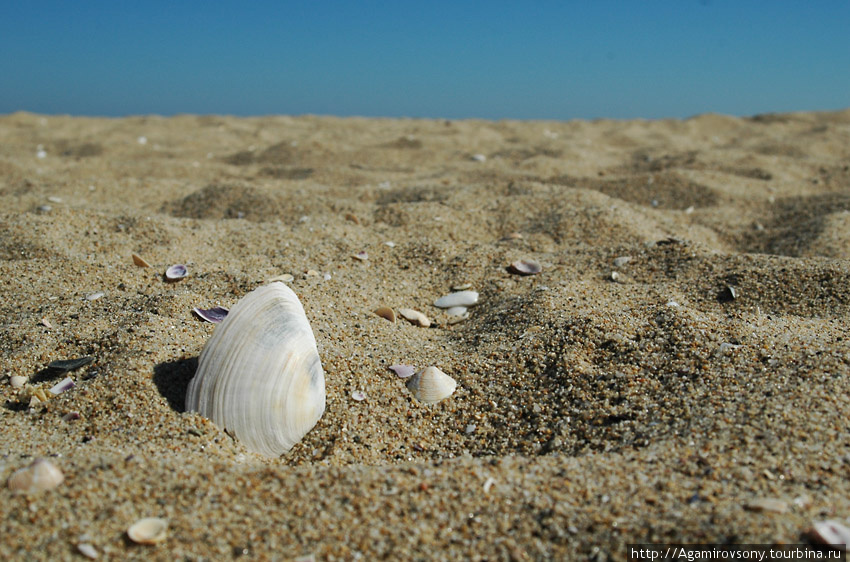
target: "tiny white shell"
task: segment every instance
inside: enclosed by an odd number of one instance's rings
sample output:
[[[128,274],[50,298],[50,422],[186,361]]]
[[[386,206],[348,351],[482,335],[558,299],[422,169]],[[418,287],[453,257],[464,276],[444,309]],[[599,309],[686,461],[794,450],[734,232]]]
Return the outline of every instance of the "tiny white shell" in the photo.
[[[451,308],[459,306],[473,306],[478,303],[479,297],[479,293],[475,291],[467,290],[449,294],[439,298],[434,302],[434,306],[441,308]]]
[[[8,480],[8,486],[13,492],[24,493],[34,493],[52,489],[60,485],[64,480],[64,476],[61,470],[49,461],[42,458],[37,458],[29,465],[14,472]]]
[[[422,327],[430,327],[431,323],[430,319],[424,314],[420,312],[413,309],[405,308],[400,308],[398,311],[400,315],[412,323],[418,325]]]
[[[128,537],[134,542],[141,544],[154,544],[163,541],[166,537],[168,524],[166,520],[160,518],[151,517],[141,519],[133,524],[127,530]]]
[[[228,430],[251,451],[270,457],[277,457],[289,451],[318,421],[325,409],[325,386],[324,375],[314,336],[302,306],[295,293],[283,283],[276,282],[250,292],[232,308],[227,316],[217,327],[201,353],[197,371],[187,390],[186,410],[199,412],[220,427]]]
[[[455,390],[457,386],[457,382],[438,368],[433,365],[422,370],[411,377],[407,380],[406,385],[416,399],[427,404],[434,404],[451,395]]]

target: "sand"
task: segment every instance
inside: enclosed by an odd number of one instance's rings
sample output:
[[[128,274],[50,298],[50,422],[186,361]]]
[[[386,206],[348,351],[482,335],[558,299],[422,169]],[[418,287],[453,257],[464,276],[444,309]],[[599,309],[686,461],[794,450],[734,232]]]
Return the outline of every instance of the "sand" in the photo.
[[[451,560],[624,559],[627,543],[685,542],[800,543],[813,521],[850,517],[850,338],[850,110],[737,118],[708,114],[685,120],[536,122],[288,117],[241,118],[210,116],[83,118],[22,113],[0,116],[0,248],[2,393],[0,558],[82,559],[81,542],[109,560],[294,560]],[[313,431],[281,459],[260,458],[200,415],[184,412],[184,398],[201,350],[215,327],[192,314],[193,307],[229,306],[267,279],[289,273],[315,333],[327,380],[327,410]],[[455,394],[432,407],[417,402],[388,365],[437,366],[459,382]],[[66,476],[57,488],[36,494],[15,494],[5,486],[10,475],[39,456],[49,458]],[[454,324],[432,301],[467,282],[482,297],[467,320]],[[125,530],[143,516],[167,519],[167,538],[151,547],[132,543]],[[430,329],[374,315],[379,306],[420,309],[434,321]],[[67,376],[75,388],[30,407],[30,396]],[[94,361],[67,374],[46,368],[51,361],[88,356]],[[540,262],[540,275],[517,276],[506,269],[517,258]],[[162,272],[176,262],[188,265],[189,277],[166,284]],[[779,500],[778,511],[758,509],[764,499]],[[12,388],[12,376],[28,377],[23,389]],[[154,267],[134,266],[134,252]]]

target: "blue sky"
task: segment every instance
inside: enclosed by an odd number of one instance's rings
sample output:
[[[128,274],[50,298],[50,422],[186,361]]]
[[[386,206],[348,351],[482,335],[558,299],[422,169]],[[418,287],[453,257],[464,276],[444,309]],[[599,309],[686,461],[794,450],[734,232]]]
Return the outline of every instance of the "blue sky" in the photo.
[[[182,113],[247,115],[306,114],[506,119],[643,118],[683,117],[708,112],[742,115],[770,112],[841,109],[850,106],[850,0],[715,0],[447,1],[159,2],[42,0],[38,2],[0,0],[0,114],[21,110],[43,113],[111,116]]]

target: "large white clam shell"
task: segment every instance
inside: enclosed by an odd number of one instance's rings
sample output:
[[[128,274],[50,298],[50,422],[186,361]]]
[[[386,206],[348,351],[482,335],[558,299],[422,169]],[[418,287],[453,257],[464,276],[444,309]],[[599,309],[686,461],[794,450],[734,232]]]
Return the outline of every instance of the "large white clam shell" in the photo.
[[[289,451],[318,421],[325,409],[325,389],[324,376],[314,336],[302,306],[295,293],[283,283],[275,282],[252,291],[237,303],[216,329],[200,355],[198,369],[188,388],[186,402],[186,411],[197,411],[231,433],[251,451],[270,457],[277,457]]]

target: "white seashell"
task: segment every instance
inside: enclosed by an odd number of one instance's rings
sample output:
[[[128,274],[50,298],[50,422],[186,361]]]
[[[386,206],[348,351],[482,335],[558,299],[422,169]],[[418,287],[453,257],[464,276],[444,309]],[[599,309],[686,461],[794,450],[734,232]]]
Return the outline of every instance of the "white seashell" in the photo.
[[[8,481],[8,486],[13,492],[24,493],[34,493],[52,489],[60,485],[64,480],[64,476],[61,470],[47,460],[42,458],[37,458],[28,466],[20,469],[13,473]]]
[[[817,542],[828,545],[843,545],[845,551],[848,550],[848,545],[850,545],[850,528],[838,521],[834,520],[827,520],[813,522],[812,528],[809,532],[810,537]]]
[[[434,302],[434,306],[441,308],[451,308],[459,306],[472,306],[478,303],[479,293],[475,291],[466,290],[457,292],[441,297]]]
[[[139,520],[127,529],[127,536],[134,542],[140,544],[154,544],[160,542],[166,538],[168,524],[164,519],[158,518],[150,517]]]
[[[400,315],[412,323],[418,325],[422,327],[429,327],[431,323],[430,319],[424,314],[420,312],[413,309],[405,308],[400,308],[398,311]]]
[[[467,307],[463,306],[454,306],[446,310],[446,314],[449,316],[464,316],[467,312]]]
[[[98,559],[99,554],[95,547],[89,543],[78,543],[77,546],[78,551],[84,556],[90,559]]]
[[[289,451],[318,421],[325,409],[325,381],[315,339],[302,306],[295,293],[285,284],[277,282],[254,290],[237,303],[216,329],[200,355],[198,369],[187,390],[186,411],[197,411],[231,433],[251,451],[270,457],[277,457]]]
[[[17,389],[22,387],[30,380],[26,377],[21,375],[14,375],[10,377],[10,383],[12,387]]]
[[[406,385],[416,399],[427,404],[434,404],[451,395],[455,390],[457,386],[457,382],[451,377],[443,372],[438,368],[433,365],[422,370],[411,377],[407,380]]]

